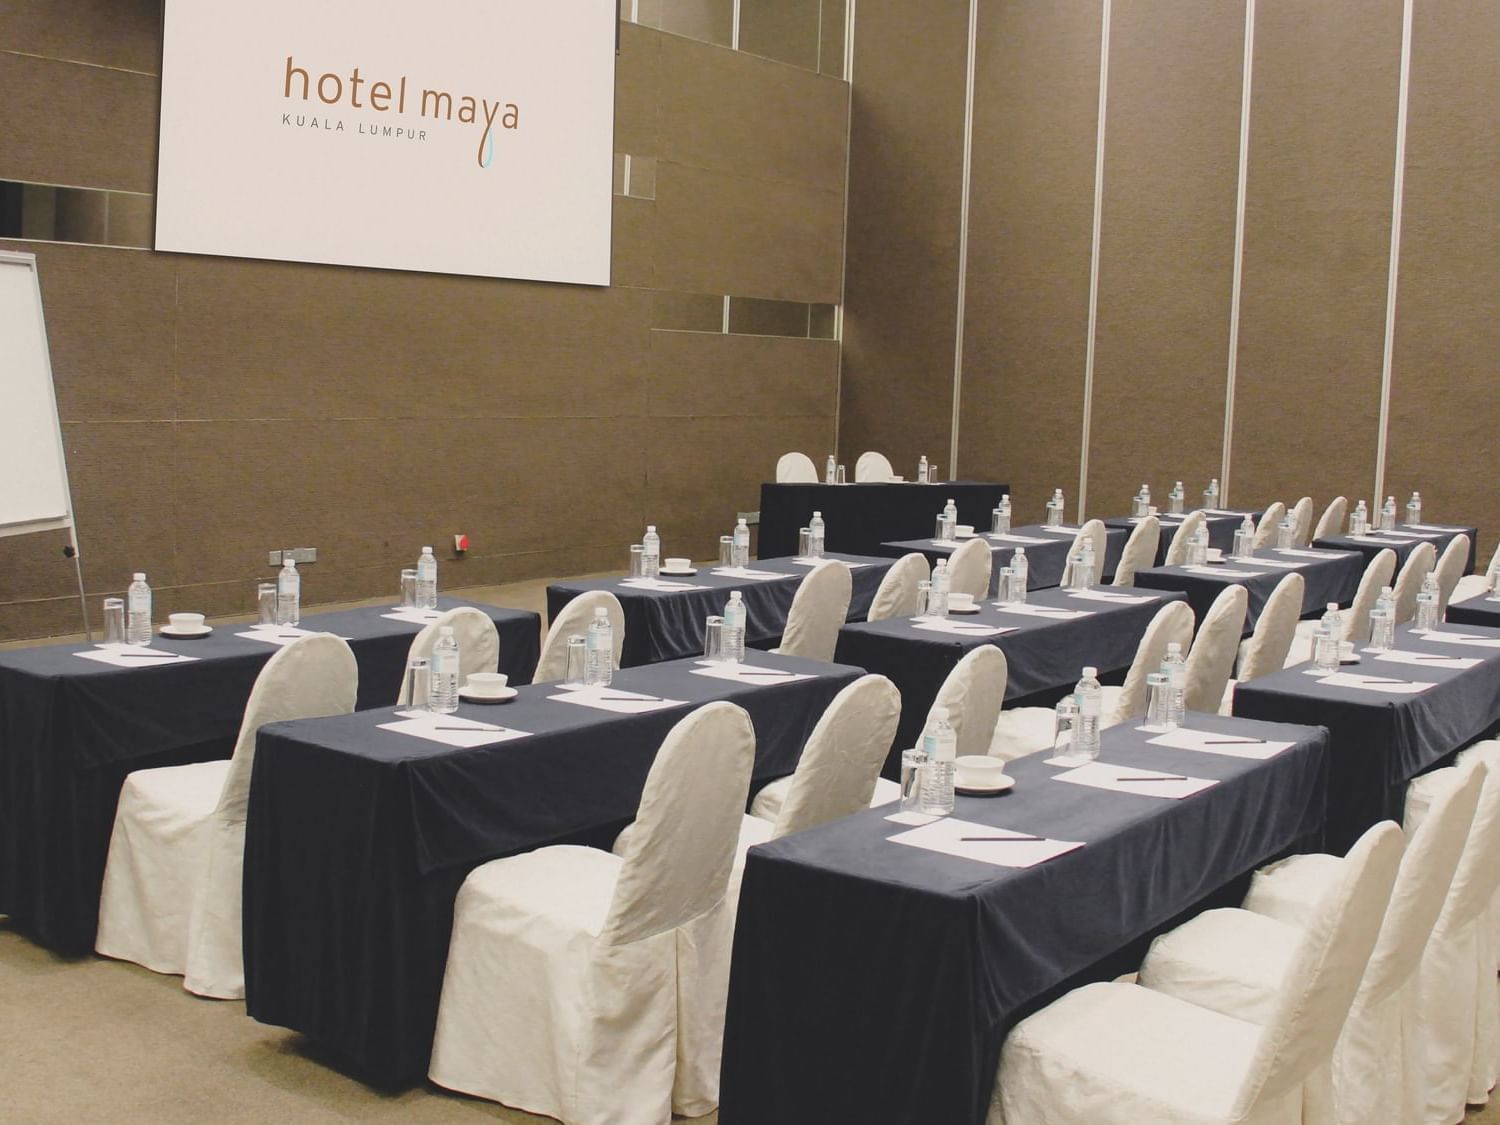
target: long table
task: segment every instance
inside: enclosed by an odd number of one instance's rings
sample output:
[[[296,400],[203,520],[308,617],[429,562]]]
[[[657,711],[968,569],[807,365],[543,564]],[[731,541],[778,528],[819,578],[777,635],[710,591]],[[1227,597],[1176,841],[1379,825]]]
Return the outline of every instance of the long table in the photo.
[[[1250,515],[1258,520],[1260,512],[1235,510],[1218,509],[1205,512],[1205,523],[1209,532],[1209,547],[1227,551],[1232,547],[1234,534],[1242,524],[1245,515]],[[1173,537],[1188,514],[1178,515],[1158,514],[1161,530],[1154,566],[1163,566]],[[1122,517],[1109,517],[1103,521],[1108,528],[1132,531],[1143,517]]]
[[[931,534],[948,498],[954,499],[961,523],[988,529],[993,511],[1010,490],[1008,484],[952,480],[931,485],[908,483],[851,483],[843,485],[812,483],[763,483],[761,491],[758,553],[763,557],[794,555],[798,551],[798,529],[807,526],[813,512],[820,511],[825,521],[826,549],[860,555],[877,555],[883,541],[908,539]]]
[[[1083,842],[1084,847],[1026,869],[1011,868],[888,842],[909,827],[888,821],[889,809],[874,809],[749,850],[735,936],[722,1073],[720,1125],[820,1125],[824,1123],[981,1125],[1003,1039],[1012,1024],[1068,987],[1098,973],[1101,960],[1159,929],[1218,889],[1316,833],[1324,814],[1325,731],[1189,714],[1190,729],[1290,741],[1295,745],[1264,762],[1153,745],[1130,724],[1103,731],[1101,762],[1219,781],[1201,793],[1179,800],[1059,783],[1043,752],[1007,764],[1017,788],[999,799],[958,797],[953,816],[979,825]]]
[[[1364,569],[1364,558],[1356,552],[1262,548],[1254,552],[1254,561],[1226,558],[1223,563],[1194,567],[1154,567],[1137,571],[1135,585],[1146,588],[1184,591],[1199,623],[1220,593],[1231,584],[1243,585],[1249,592],[1244,631],[1247,635],[1253,628],[1269,596],[1288,573],[1301,573],[1305,582],[1301,616],[1319,613],[1329,603],[1350,604]]]
[[[553,621],[570,600],[591,590],[607,590],[620,600],[626,624],[620,663],[626,668],[703,654],[706,617],[722,614],[731,591],[740,591],[747,610],[746,643],[752,647],[771,647],[780,641],[796,589],[814,564],[788,557],[756,559],[748,569],[769,578],[754,578],[721,573],[723,568],[705,566],[689,577],[663,576],[653,589],[637,584],[640,580],[619,578],[563,581],[547,587],[548,616]],[[865,619],[879,585],[894,561],[888,557],[829,553],[825,557],[845,562],[852,568],[852,593],[847,620],[858,621]]]
[[[1040,590],[1028,597],[1027,606],[1077,615],[1062,619],[1028,615],[1023,608],[985,603],[977,615],[953,616],[935,623],[924,617],[900,618],[846,625],[840,633],[835,659],[890,677],[902,694],[902,714],[885,773],[895,777],[901,749],[915,745],[935,696],[952,667],[971,649],[990,643],[1004,651],[1008,662],[1007,704],[1052,703],[1051,697],[1075,685],[1084,665],[1093,665],[1106,675],[1127,668],[1151,619],[1165,603],[1183,598],[1184,594],[1108,586],[1088,592],[1132,601],[1099,601],[1059,589]]]
[[[96,646],[73,644],[37,646],[0,653],[0,914],[42,945],[65,955],[82,955],[93,951],[99,899],[117,799],[126,774],[136,770],[226,758],[231,754],[253,682],[277,646],[237,635],[248,626],[218,625],[210,636],[194,640],[153,639],[153,648],[194,658],[152,667],[121,668],[78,657]],[[300,627],[348,637],[359,669],[358,707],[367,708],[392,703],[398,694],[409,645],[421,622],[388,618],[389,606],[308,615]],[[497,623],[501,666],[517,683],[529,680],[538,659],[539,615],[443,597],[440,609],[475,604]]]
[[[1419,525],[1396,525],[1392,532],[1374,531],[1362,536],[1343,534],[1324,537],[1315,541],[1314,546],[1347,551],[1357,551],[1368,561],[1385,548],[1396,552],[1398,569],[1412,552],[1421,542],[1431,542],[1440,556],[1450,541],[1462,533],[1469,536],[1469,553],[1464,573],[1474,572],[1478,539],[1478,528],[1423,524]]]
[[[1002,535],[985,533],[981,536],[990,546],[992,558],[990,593],[997,593],[1000,568],[1010,565],[1018,547],[1024,549],[1028,572],[1028,591],[1060,586],[1073,541],[1079,530],[1077,526],[1064,526],[1050,529],[1029,524]],[[939,559],[949,558],[963,542],[932,539],[914,539],[881,543],[881,553],[898,558],[912,552],[921,552],[931,566]],[[1106,553],[1099,574],[1102,579],[1112,577],[1118,564],[1127,536],[1126,531],[1106,530]]]
[[[381,729],[395,718],[391,710],[266,726],[258,738],[248,813],[244,873],[244,947],[248,1014],[265,1023],[287,1026],[311,1037],[341,1065],[378,1086],[398,1086],[421,1080],[426,1073],[450,934],[454,898],[468,871],[488,860],[552,844],[581,843],[606,847],[637,811],[643,785],[662,738],[690,709],[712,700],[729,699],[749,711],[756,731],[755,780],[761,782],[793,772],[807,736],[835,694],[862,674],[858,668],[752,652],[750,666],[790,671],[805,677],[778,684],[759,678],[733,682],[704,675],[697,661],[684,661],[617,672],[611,690],[640,692],[677,702],[644,714],[620,714],[551,699],[564,691],[555,683],[525,687],[505,706],[461,705],[457,715],[526,732],[526,737],[463,750]]]
[[[1500,627],[1500,601],[1492,600],[1484,593],[1461,602],[1450,602],[1446,612],[1446,621],[1452,625],[1479,625],[1493,627]]]
[[[1396,662],[1360,649],[1360,663],[1342,668],[1346,672],[1434,685],[1415,694],[1392,694],[1383,689],[1327,685],[1304,664],[1235,686],[1233,709],[1236,716],[1322,724],[1331,731],[1330,796],[1327,842],[1330,849],[1342,852],[1368,827],[1382,818],[1401,819],[1406,782],[1500,725],[1500,629],[1466,625],[1439,629],[1436,636],[1464,634],[1478,638],[1480,645],[1445,643],[1404,626],[1396,631],[1396,651],[1476,659],[1475,666],[1465,669]]]

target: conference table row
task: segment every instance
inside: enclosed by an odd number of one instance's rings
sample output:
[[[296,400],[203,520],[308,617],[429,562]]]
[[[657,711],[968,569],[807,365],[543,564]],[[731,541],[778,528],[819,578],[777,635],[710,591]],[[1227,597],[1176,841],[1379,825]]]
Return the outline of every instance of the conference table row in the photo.
[[[960,523],[984,530],[992,526],[992,513],[1011,488],[1002,482],[950,481],[930,484],[904,482],[816,483],[764,483],[761,488],[757,554],[763,558],[795,555],[799,548],[799,529],[807,526],[814,512],[820,512],[825,522],[825,549],[859,555],[879,555],[882,542],[918,538],[932,533],[948,499],[954,500]]]

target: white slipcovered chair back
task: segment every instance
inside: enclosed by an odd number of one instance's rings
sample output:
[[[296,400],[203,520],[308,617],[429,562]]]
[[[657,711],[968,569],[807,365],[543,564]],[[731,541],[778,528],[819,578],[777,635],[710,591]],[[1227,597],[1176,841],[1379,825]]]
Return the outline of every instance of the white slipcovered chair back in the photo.
[[[1258,522],[1254,544],[1257,549],[1275,545],[1279,527],[1287,512],[1286,505],[1280,501],[1274,501],[1265,511]]]
[[[1369,829],[1348,853],[1340,881],[1328,892],[1317,914],[1310,920],[1297,953],[1289,967],[1271,1018],[1264,1026],[1253,1064],[1230,1115],[1231,1120],[1244,1120],[1257,1102],[1270,1101],[1291,1091],[1331,1055],[1373,949],[1392,890],[1403,847],[1402,830],[1387,820]]]
[[[1500,882],[1500,791],[1500,770],[1488,769],[1471,826],[1437,925],[1438,929],[1451,933],[1476,919],[1488,905]]]
[[[1081,549],[1085,539],[1092,542],[1095,559],[1095,585],[1102,584],[1102,577],[1105,565],[1105,553],[1107,546],[1107,533],[1103,521],[1096,519],[1090,519],[1082,524],[1070,547],[1062,578],[1062,585],[1066,587],[1071,580],[1072,561]]]
[[[1424,541],[1415,547],[1400,570],[1393,587],[1393,592],[1396,604],[1396,621],[1398,625],[1411,621],[1415,614],[1417,598],[1426,575],[1434,568],[1437,551],[1431,542]]]
[[[800,452],[793,451],[783,454],[777,461],[775,479],[777,483],[817,483],[819,479],[815,464],[808,456]]]
[[[1163,606],[1155,615],[1146,629],[1125,679],[1113,718],[1116,722],[1146,714],[1147,699],[1146,676],[1158,671],[1170,643],[1178,642],[1186,653],[1192,639],[1194,620],[1192,610],[1185,601],[1176,601]]]
[[[989,542],[982,537],[977,536],[966,541],[950,555],[948,570],[951,592],[971,594],[976,600],[982,599],[989,593],[992,571],[993,557]]]
[[[1161,523],[1156,516],[1146,516],[1133,528],[1124,548],[1113,579],[1114,586],[1131,586],[1138,570],[1151,567],[1154,563],[1160,540]]]
[[[883,454],[875,451],[866,451],[860,455],[855,464],[855,482],[888,482],[894,474],[893,466]]]
[[[1180,566],[1185,562],[1188,544],[1193,534],[1205,523],[1206,517],[1202,510],[1194,510],[1179,525],[1171,541],[1164,562],[1168,566]]]
[[[1458,581],[1450,601],[1466,601],[1472,598],[1481,596],[1494,587],[1497,571],[1500,571],[1500,546],[1495,551],[1484,574],[1478,574],[1462,576]]]
[[[1341,534],[1345,529],[1348,506],[1347,498],[1341,495],[1335,497],[1325,508],[1318,521],[1312,536],[1313,540]]]
[[[902,556],[887,572],[874,595],[866,620],[873,621],[891,618],[914,616],[924,612],[926,607],[921,604],[919,583],[929,578],[929,566],[925,556],[918,551]]]
[[[408,652],[408,662],[414,659],[428,659],[439,636],[439,630],[445,626],[453,628],[460,655],[459,681],[460,686],[469,674],[479,672],[494,672],[498,670],[499,642],[498,630],[491,617],[475,607],[459,607],[445,612],[436,620],[425,626],[413,640]],[[408,683],[404,673],[396,704],[405,705],[410,703]]]
[[[1282,669],[1290,652],[1302,607],[1305,590],[1305,578],[1299,573],[1293,572],[1286,575],[1277,585],[1267,600],[1241,656],[1238,679],[1244,682]]]
[[[1233,584],[1224,588],[1212,604],[1199,627],[1186,657],[1184,698],[1185,710],[1217,714],[1238,653],[1248,604],[1248,591],[1243,585]]]
[[[1453,538],[1444,549],[1434,568],[1440,592],[1440,610],[1446,611],[1448,604],[1467,565],[1470,548],[1470,540],[1468,534],[1461,534]]]
[[[946,707],[957,738],[957,755],[980,755],[988,753],[1004,698],[1008,679],[1008,662],[1003,652],[995,645],[985,645],[971,650],[955,664],[939,689],[923,729],[931,722],[932,710],[939,706]]]
[[[1311,496],[1304,496],[1297,501],[1292,510],[1296,520],[1294,529],[1293,546],[1297,548],[1306,548],[1311,541],[1314,504]]]
[[[1345,616],[1344,639],[1359,645],[1366,643],[1370,636],[1370,614],[1383,587],[1390,585],[1395,568],[1396,556],[1391,549],[1382,549],[1367,565],[1357,589],[1349,611]]]
[[[834,697],[809,736],[771,834],[776,838],[852,814],[868,807],[882,766],[893,741],[900,714],[901,696],[893,683],[881,675],[866,675],[845,687]]]
[[[740,822],[746,804],[756,739],[748,713],[734,704],[719,701],[698,708],[673,727],[664,740],[647,777],[632,832],[620,852],[622,862],[600,938],[606,945],[624,945],[675,929],[706,913],[724,898],[734,858]]]
[[[782,640],[776,651],[783,654],[832,662],[839,630],[846,621],[852,593],[851,570],[838,560],[825,560],[808,572],[799,585],[790,608]]]
[[[615,667],[619,668],[625,632],[625,620],[622,606],[617,597],[609,591],[596,590],[585,592],[570,600],[550,624],[533,679],[538,683],[559,680],[566,676],[567,640],[570,635],[585,635],[589,623],[593,620],[595,608],[602,607],[606,609],[612,628]]]

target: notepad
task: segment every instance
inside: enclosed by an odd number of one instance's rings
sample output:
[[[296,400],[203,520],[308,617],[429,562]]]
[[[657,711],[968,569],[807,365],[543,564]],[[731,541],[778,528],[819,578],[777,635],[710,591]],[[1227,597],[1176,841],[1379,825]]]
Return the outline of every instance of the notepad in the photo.
[[[1152,596],[1146,595],[1128,595],[1096,590],[1078,590],[1067,592],[1066,596],[1077,599],[1120,604],[1141,604],[1158,600]]]
[[[1358,673],[1338,672],[1321,677],[1318,682],[1325,685],[1355,689],[1387,694],[1403,695],[1418,694],[1437,685],[1431,683],[1403,681],[1391,682],[1385,677],[1363,675]]]
[[[1232,580],[1263,576],[1269,572],[1257,570],[1242,570],[1223,565],[1212,566],[1206,565],[1186,565],[1180,568],[1185,572],[1205,575]]]
[[[76,652],[75,656],[113,666],[130,668],[149,667],[175,663],[196,661],[198,658],[144,646],[122,645],[109,645],[95,649]]]
[[[604,711],[625,714],[641,714],[683,705],[685,701],[656,697],[609,687],[591,686],[563,690],[557,694],[547,696],[548,700],[557,701]]]
[[[712,573],[717,576],[760,581],[785,579],[790,576],[781,573],[756,570],[745,567],[719,567],[713,569]]]
[[[1472,647],[1493,648],[1500,648],[1500,638],[1489,637],[1464,633],[1454,633],[1434,631],[1429,631],[1423,634],[1416,635],[1422,642],[1460,645]]]
[[[996,636],[1015,630],[1012,628],[987,625],[982,623],[956,620],[944,617],[920,617],[912,619],[914,628],[953,635],[972,637],[987,637]]]
[[[1047,534],[1059,535],[1076,536],[1080,529],[1079,527],[1057,526],[1043,526],[1038,528],[1038,530]]]
[[[1449,669],[1467,669],[1482,663],[1481,658],[1476,658],[1411,652],[1403,650],[1387,650],[1374,655],[1374,660],[1402,664]]]
[[[239,637],[283,647],[305,637],[323,635],[319,631],[302,629],[294,626],[276,625],[260,625],[234,635]],[[352,638],[342,637],[346,641]]]
[[[444,611],[435,609],[424,609],[413,607],[396,607],[380,615],[384,618],[418,624],[426,624],[434,622],[443,616]]]
[[[889,837],[891,842],[1008,868],[1028,868],[1083,847],[1082,842],[1051,839],[1035,840],[1023,839],[1032,834],[994,827],[980,823],[947,817]],[[984,837],[966,842],[962,837]]]
[[[795,565],[810,567],[814,567],[828,561],[837,561],[851,570],[871,565],[863,562],[851,562],[840,559],[830,559],[826,557],[811,558],[803,557],[793,557],[785,560]]]
[[[401,711],[397,713],[397,721],[378,724],[379,729],[459,748],[471,748],[504,742],[529,736],[527,732],[462,718],[456,715],[419,711]]]
[[[987,533],[986,538],[1002,544],[1032,545],[1045,544],[1053,541],[1044,538],[998,533]]]
[[[699,661],[699,666],[691,670],[691,674],[747,684],[768,685],[787,683],[814,678],[811,674],[764,668],[740,663],[734,664],[712,661]]]
[[[1138,731],[1152,736],[1146,740],[1151,744],[1180,749],[1262,761],[1271,758],[1296,744],[1291,741],[1271,741],[1232,732],[1201,731],[1182,728],[1169,732],[1155,734],[1144,727],[1136,727]]]
[[[677,582],[654,578],[638,577],[632,577],[621,580],[620,585],[626,588],[667,592],[711,589],[710,587],[682,582]]]
[[[1258,557],[1253,560],[1253,565],[1259,567],[1269,567],[1277,569],[1301,569],[1309,564],[1305,562],[1294,562],[1275,560],[1270,560]]]
[[[1002,613],[1061,620],[1075,619],[1094,614],[1097,611],[1087,610],[1069,609],[1025,603],[991,603],[993,607]]]
[[[1183,799],[1218,785],[1217,780],[1178,775],[1162,770],[1148,770],[1096,761],[1053,776],[1052,780],[1124,793],[1168,799]]]
[[[1324,550],[1289,548],[1274,548],[1275,552],[1279,554],[1303,558],[1322,560],[1348,556],[1351,552]]]

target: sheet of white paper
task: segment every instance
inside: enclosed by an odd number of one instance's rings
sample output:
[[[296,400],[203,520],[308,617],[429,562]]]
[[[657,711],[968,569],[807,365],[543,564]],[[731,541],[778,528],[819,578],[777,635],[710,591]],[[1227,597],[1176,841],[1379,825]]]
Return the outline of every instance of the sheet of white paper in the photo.
[[[1271,758],[1296,744],[1291,741],[1268,741],[1229,732],[1198,731],[1185,728],[1180,728],[1170,732],[1156,735],[1148,739],[1148,743],[1180,749],[1210,753],[1240,758],[1262,760]],[[1136,727],[1143,733],[1152,734],[1145,727]]]
[[[529,736],[527,732],[463,718],[457,715],[408,710],[396,712],[398,721],[379,724],[380,729],[460,748],[469,748],[499,743]]]
[[[992,603],[994,608],[1003,613],[1027,616],[1062,620],[1078,618],[1091,615],[1097,611],[1089,610],[1068,609],[1025,603],[997,603]]]
[[[1178,775],[1166,775],[1163,771],[1139,769],[1096,761],[1054,776],[1053,780],[1108,790],[1169,799],[1182,799],[1217,785],[1217,780],[1189,777],[1177,781]],[[1155,780],[1169,777],[1174,779]]]
[[[1189,573],[1208,575],[1232,580],[1262,576],[1269,572],[1257,570],[1245,570],[1223,565],[1214,566],[1206,565],[1185,565],[1181,569]]]
[[[1461,645],[1470,647],[1493,648],[1500,648],[1500,638],[1495,638],[1463,633],[1453,633],[1438,631],[1430,631],[1424,634],[1416,635],[1422,642]]]
[[[1415,683],[1406,681],[1390,682],[1393,678],[1363,675],[1358,673],[1338,672],[1320,678],[1318,682],[1322,684],[1370,691],[1379,693],[1400,695],[1417,694],[1437,685],[1431,683]]]
[[[1410,541],[1433,538],[1433,535],[1413,532],[1377,530],[1371,533],[1377,541],[1384,540]]]
[[[1274,548],[1276,553],[1288,556],[1321,560],[1326,560],[1331,558],[1347,556],[1350,552],[1339,551],[1290,548]]]
[[[914,628],[960,636],[984,637],[997,636],[1014,630],[1012,628],[992,626],[976,622],[963,621],[945,617],[924,617],[913,618]]]
[[[1244,512],[1222,509],[1202,509],[1205,515],[1212,516],[1243,516]]]
[[[1022,545],[1026,546],[1050,543],[1052,540],[1036,537],[1006,534],[987,533],[986,538],[998,543]]]
[[[813,678],[811,674],[796,673],[782,670],[759,668],[752,665],[703,661],[699,661],[699,667],[693,669],[691,673],[734,682],[768,685],[793,682]]]
[[[613,688],[596,686],[570,689],[548,696],[549,700],[566,702],[599,710],[625,714],[640,714],[681,705],[685,701],[660,698]]]
[[[421,609],[413,607],[396,607],[382,614],[383,618],[424,625],[436,621],[443,615],[444,611],[432,609]]]
[[[1306,562],[1298,562],[1275,560],[1270,560],[1262,558],[1256,558],[1252,565],[1259,567],[1269,567],[1277,569],[1299,569],[1310,565]]]
[[[1048,839],[1037,841],[1018,838],[1030,835],[949,817],[891,836],[888,841],[1009,868],[1028,868],[1084,846],[1081,842]],[[963,837],[983,837],[983,840],[965,841]]]
[[[195,661],[199,658],[144,646],[120,645],[108,645],[92,650],[80,651],[74,654],[82,658],[119,667],[148,667],[174,663]]]
[[[1443,655],[1428,653],[1419,653],[1402,650],[1389,650],[1375,654],[1374,660],[1402,664],[1451,669],[1465,669],[1473,667],[1481,663],[1481,658]]]
[[[1080,528],[1061,525],[1056,526],[1042,526],[1037,529],[1047,534],[1056,535],[1076,536]]]
[[[710,587],[688,583],[641,577],[633,577],[620,580],[620,585],[626,588],[661,591],[687,591],[709,589]]]
[[[1422,524],[1414,524],[1405,526],[1418,531],[1444,533],[1461,533],[1468,530],[1464,528]]]
[[[780,573],[757,570],[745,567],[717,567],[711,572],[717,576],[760,581],[785,579],[790,576]]]
[[[1077,599],[1120,604],[1140,604],[1157,600],[1150,596],[1118,594],[1106,591],[1092,590],[1076,590],[1067,592],[1066,596]]]
[[[940,819],[938,816],[907,810],[909,811],[901,811],[885,816],[884,819],[894,823],[911,826],[918,826],[928,824]]]
[[[246,631],[235,634],[236,636],[282,647],[304,637],[318,635],[318,631],[308,630],[292,626],[258,625]],[[345,636],[344,640],[351,639]]]
[[[945,549],[954,549],[962,545],[956,540],[934,539],[930,541],[932,546]]]
[[[811,568],[829,560],[824,558],[793,557],[785,560],[794,564]],[[860,562],[850,562],[846,560],[833,560],[842,562],[844,566],[852,570],[867,566],[872,564]]]
[[[1379,537],[1371,535],[1352,535],[1347,537],[1351,541],[1369,544],[1385,546],[1389,546],[1393,545],[1392,539],[1384,537]]]

